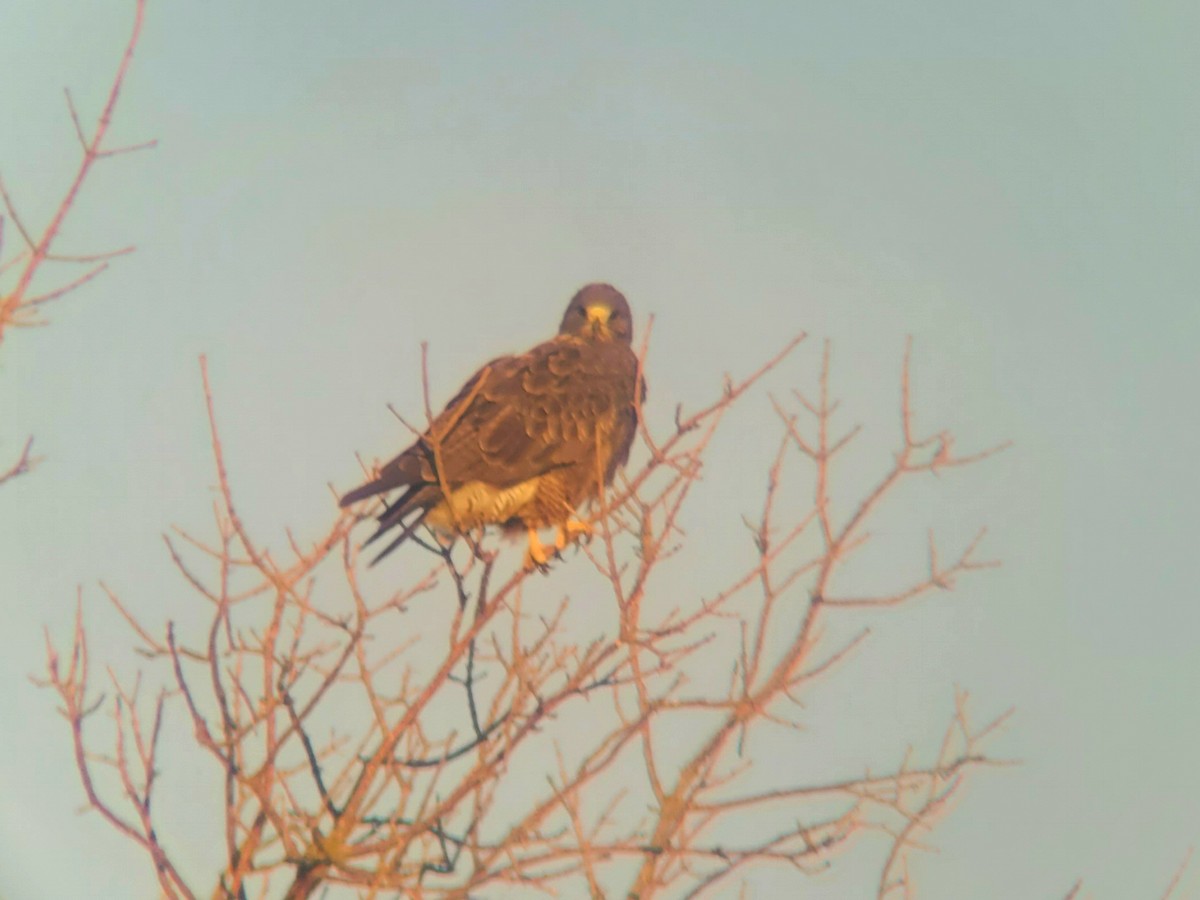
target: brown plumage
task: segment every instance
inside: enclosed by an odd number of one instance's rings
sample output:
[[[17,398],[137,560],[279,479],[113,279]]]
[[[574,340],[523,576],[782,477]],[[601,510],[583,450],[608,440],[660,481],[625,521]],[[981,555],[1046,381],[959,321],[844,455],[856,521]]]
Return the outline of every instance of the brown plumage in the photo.
[[[632,324],[628,301],[609,284],[590,284],[579,291],[569,303],[557,336],[523,354],[496,358],[469,379],[421,438],[381,468],[373,480],[349,492],[341,499],[341,506],[403,488],[379,518],[379,528],[368,544],[396,528],[400,531],[374,561],[401,545],[421,523],[450,535],[493,524],[529,530],[526,566],[546,565],[549,549],[540,543],[538,528],[557,527],[556,548],[560,550],[589,526],[572,518],[581,504],[598,496],[628,456],[637,425],[637,407],[645,385],[638,386],[638,361],[631,348]]]

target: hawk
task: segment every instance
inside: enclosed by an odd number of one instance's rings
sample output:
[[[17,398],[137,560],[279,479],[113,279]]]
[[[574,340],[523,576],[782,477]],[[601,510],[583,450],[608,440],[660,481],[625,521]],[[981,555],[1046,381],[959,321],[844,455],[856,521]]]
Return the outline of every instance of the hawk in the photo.
[[[403,491],[388,503],[368,544],[397,529],[398,533],[373,562],[380,561],[424,524],[445,535],[459,534],[491,524],[529,533],[525,568],[545,567],[553,551],[560,551],[581,534],[590,533],[590,526],[574,517],[581,504],[598,497],[628,458],[645,389],[633,349],[631,312],[624,295],[608,284],[589,284],[577,292],[568,305],[556,336],[523,354],[497,357],[472,376],[417,441],[381,468],[374,479],[346,494],[339,503],[344,507],[373,496]],[[541,544],[538,530],[554,526],[557,531],[553,547]]]

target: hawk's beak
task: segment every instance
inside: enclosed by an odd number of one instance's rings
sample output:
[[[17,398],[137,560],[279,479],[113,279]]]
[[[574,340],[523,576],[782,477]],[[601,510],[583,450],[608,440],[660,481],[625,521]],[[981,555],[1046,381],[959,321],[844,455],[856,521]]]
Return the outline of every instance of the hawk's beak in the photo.
[[[607,305],[596,304],[598,305],[589,306],[585,309],[587,320],[591,328],[593,334],[597,336],[609,336],[609,330],[608,325],[611,314],[611,310]]]

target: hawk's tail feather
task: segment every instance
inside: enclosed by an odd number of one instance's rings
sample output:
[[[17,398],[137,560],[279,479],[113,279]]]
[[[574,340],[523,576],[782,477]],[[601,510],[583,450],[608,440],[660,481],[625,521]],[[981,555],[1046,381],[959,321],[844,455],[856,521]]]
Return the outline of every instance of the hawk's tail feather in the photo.
[[[384,511],[378,518],[378,527],[375,533],[363,543],[363,547],[368,546],[399,525],[403,525],[403,519],[417,507],[404,502],[404,497],[389,506],[385,503]],[[429,510],[422,509],[416,522],[422,520]]]
[[[382,550],[372,559],[369,565],[373,567],[409,538],[424,521],[429,510],[424,508],[420,514],[404,526],[401,532]],[[364,548],[372,543],[390,529],[392,525],[400,521],[382,525],[376,533],[363,544]]]
[[[374,479],[350,491],[340,499],[339,506],[345,507],[362,500],[403,487],[411,490],[422,480],[418,460],[406,452],[383,467]]]
[[[383,492],[391,488],[383,484],[382,479],[367,483],[345,494],[339,501],[339,506],[344,508],[357,502]]]

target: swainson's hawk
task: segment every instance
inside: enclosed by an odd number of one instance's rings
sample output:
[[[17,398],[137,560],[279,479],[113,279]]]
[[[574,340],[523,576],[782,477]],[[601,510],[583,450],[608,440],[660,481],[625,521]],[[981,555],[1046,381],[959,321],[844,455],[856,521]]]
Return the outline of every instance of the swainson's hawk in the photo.
[[[418,440],[379,470],[376,478],[343,496],[341,506],[398,489],[404,490],[379,517],[379,528],[368,544],[395,528],[400,532],[374,561],[390,553],[423,523],[444,534],[456,534],[493,524],[528,530],[527,567],[546,565],[552,548],[541,544],[537,529],[553,526],[558,530],[554,547],[560,550],[589,526],[572,518],[580,505],[598,496],[628,456],[636,429],[639,394],[638,361],[631,347],[632,327],[630,308],[624,296],[609,284],[590,284],[581,289],[570,301],[556,337],[520,355],[498,357],[472,376]]]

